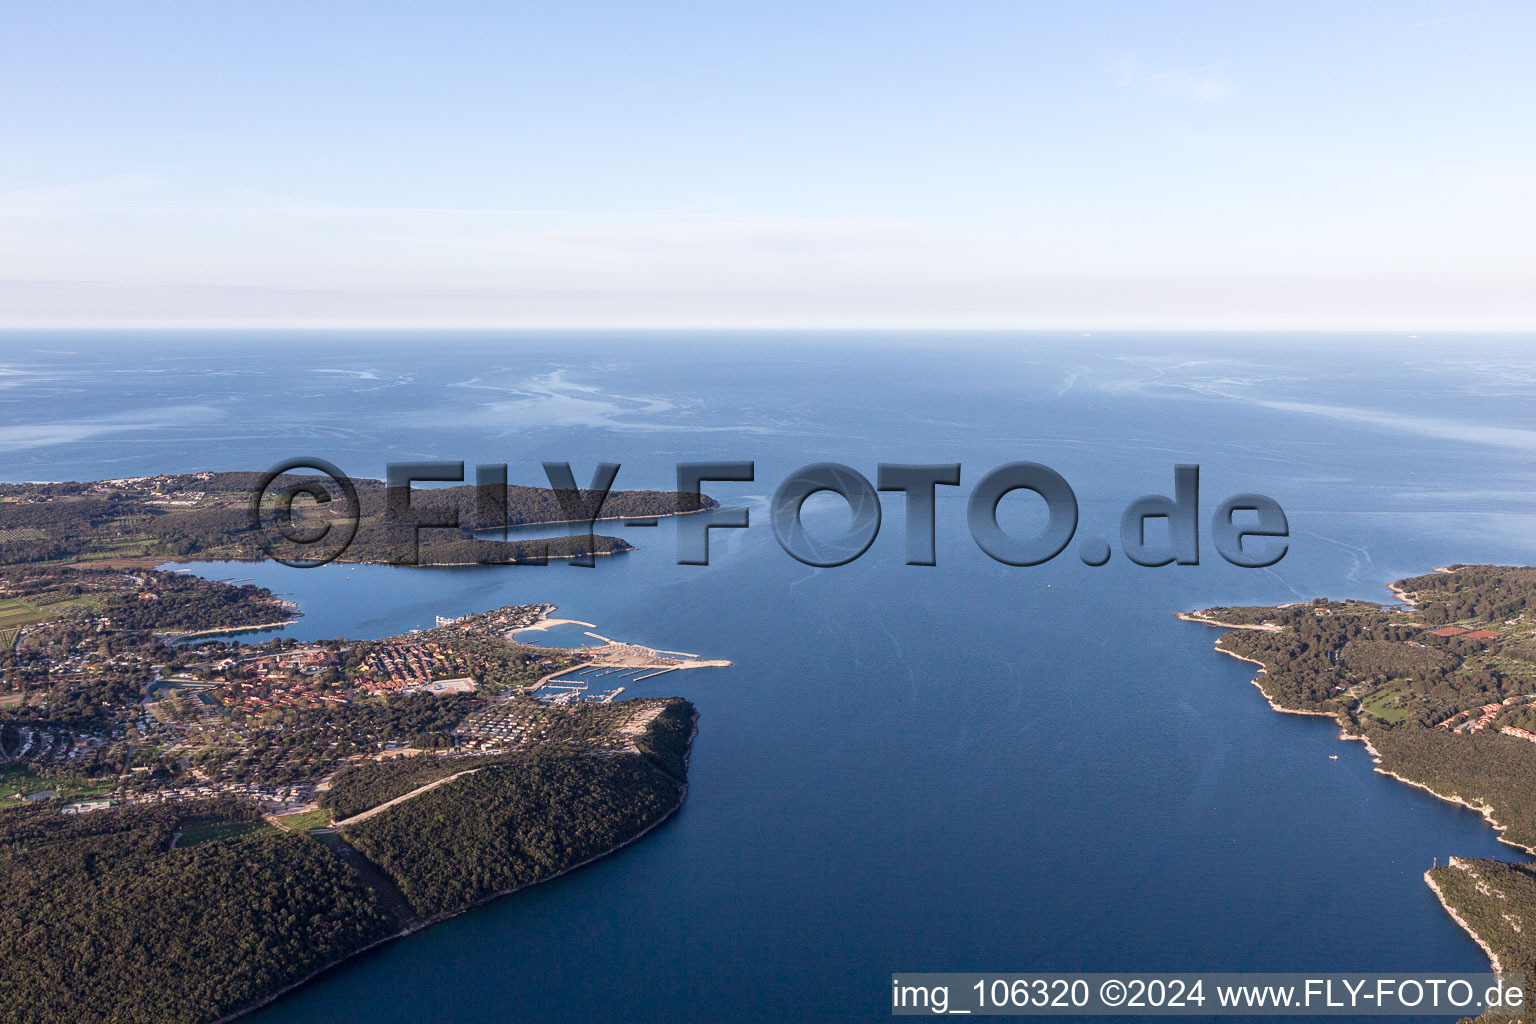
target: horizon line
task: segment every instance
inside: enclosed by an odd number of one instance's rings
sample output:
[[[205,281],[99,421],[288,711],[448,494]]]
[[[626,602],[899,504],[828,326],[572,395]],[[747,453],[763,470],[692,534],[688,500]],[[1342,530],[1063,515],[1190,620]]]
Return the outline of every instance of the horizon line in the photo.
[[[1074,333],[1086,336],[1098,333],[1271,333],[1446,334],[1471,333],[1494,334],[1536,334],[1536,322],[1528,324],[1440,324],[1419,326],[1398,322],[1363,324],[1356,322],[1298,322],[1266,324],[1155,323],[1133,324],[1007,324],[983,325],[870,323],[866,324],[826,323],[751,324],[735,323],[493,323],[336,321],[137,321],[21,322],[0,322],[0,331],[297,331],[442,331],[481,332],[566,331],[797,333],[811,332],[996,334],[1001,333]]]

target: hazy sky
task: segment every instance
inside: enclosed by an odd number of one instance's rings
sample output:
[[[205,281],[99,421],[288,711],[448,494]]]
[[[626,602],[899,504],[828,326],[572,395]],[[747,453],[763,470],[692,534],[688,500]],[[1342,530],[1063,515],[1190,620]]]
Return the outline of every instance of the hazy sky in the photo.
[[[664,3],[69,3],[12,1],[0,17],[0,325],[226,324],[1159,327],[1536,328],[1536,4],[1511,2],[1287,3],[880,2]]]

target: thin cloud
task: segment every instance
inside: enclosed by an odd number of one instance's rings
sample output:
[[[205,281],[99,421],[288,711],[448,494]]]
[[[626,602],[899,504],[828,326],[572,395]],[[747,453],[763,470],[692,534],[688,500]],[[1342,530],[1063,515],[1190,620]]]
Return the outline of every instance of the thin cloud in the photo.
[[[17,217],[40,217],[123,208],[123,200],[155,194],[163,189],[164,183],[159,179],[148,175],[132,174],[42,187],[6,189],[0,182],[0,216]]]
[[[1214,102],[1228,98],[1231,92],[1226,63],[1221,62],[1188,68],[1146,73],[1134,58],[1122,64],[1119,80],[1120,87],[1137,89],[1167,98],[1198,102]]]

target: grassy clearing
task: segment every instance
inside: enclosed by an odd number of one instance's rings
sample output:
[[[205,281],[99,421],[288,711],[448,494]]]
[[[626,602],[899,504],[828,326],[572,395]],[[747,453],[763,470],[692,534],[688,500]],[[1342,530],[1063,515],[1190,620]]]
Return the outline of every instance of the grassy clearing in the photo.
[[[192,823],[184,827],[181,838],[176,845],[178,849],[221,840],[229,839],[272,828],[270,824],[261,820],[249,821]]]
[[[1412,694],[1407,691],[1395,690],[1385,690],[1375,694],[1363,704],[1362,709],[1377,718],[1393,724],[1403,721],[1407,716],[1409,708],[1395,706],[1394,701],[1401,696],[1412,698]]]
[[[1488,659],[1489,666],[1497,671],[1506,678],[1523,682],[1530,681],[1536,681],[1536,665],[1521,659],[1502,655],[1498,655]]]
[[[276,819],[283,825],[297,832],[304,832],[311,829],[327,827],[333,822],[329,811],[325,809],[318,809],[313,811],[296,813],[282,816]]]
[[[37,793],[50,792],[65,800],[78,800],[102,796],[113,787],[113,779],[89,779],[75,776],[51,777],[38,776],[18,764],[0,767],[0,807],[22,802],[18,798]]]

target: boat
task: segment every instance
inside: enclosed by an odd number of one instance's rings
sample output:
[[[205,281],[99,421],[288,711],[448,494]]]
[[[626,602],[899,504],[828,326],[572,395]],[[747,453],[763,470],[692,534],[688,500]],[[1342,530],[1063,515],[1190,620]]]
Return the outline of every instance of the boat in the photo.
[[[1338,759],[1338,755],[1336,754],[1332,754],[1334,755],[1329,755],[1329,759],[1333,760],[1337,760]]]

